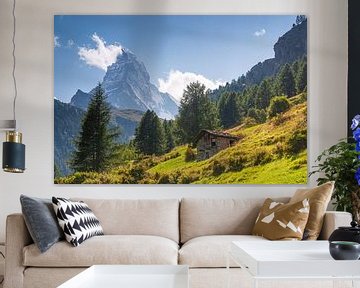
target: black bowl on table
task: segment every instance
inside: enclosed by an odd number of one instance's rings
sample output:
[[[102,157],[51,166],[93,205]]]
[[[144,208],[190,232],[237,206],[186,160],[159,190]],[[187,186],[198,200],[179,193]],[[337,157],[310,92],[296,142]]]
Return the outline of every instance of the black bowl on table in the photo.
[[[356,242],[342,241],[331,241],[329,245],[329,250],[332,257],[336,260],[358,260],[360,256],[360,244]]]
[[[360,243],[360,226],[356,221],[352,221],[349,226],[345,226],[339,227],[335,230],[333,232],[330,236],[329,238],[329,242],[334,241],[347,241]]]

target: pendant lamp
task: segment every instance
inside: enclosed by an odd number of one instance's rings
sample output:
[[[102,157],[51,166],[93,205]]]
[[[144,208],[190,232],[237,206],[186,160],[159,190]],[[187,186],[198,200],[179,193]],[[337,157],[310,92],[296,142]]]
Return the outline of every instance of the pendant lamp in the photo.
[[[16,6],[16,0],[13,0],[13,7],[12,11],[13,21],[13,33],[12,37],[13,51],[12,49],[13,64],[12,75],[14,88],[13,111],[13,120],[4,120],[0,121],[0,130],[6,131],[6,139],[3,143],[3,150],[2,167],[5,172],[16,173],[23,173],[25,169],[25,146],[22,142],[22,133],[17,131],[16,120],[16,108],[17,90],[17,86],[15,74],[16,64],[15,50],[16,20],[15,10]]]

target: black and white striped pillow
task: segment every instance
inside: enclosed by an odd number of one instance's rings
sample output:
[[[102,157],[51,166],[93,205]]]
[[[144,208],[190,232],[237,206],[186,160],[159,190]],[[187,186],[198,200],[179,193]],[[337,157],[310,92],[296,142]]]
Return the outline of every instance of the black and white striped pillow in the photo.
[[[56,216],[58,220],[59,225],[63,230],[67,241],[75,246],[78,246],[87,239],[99,235],[104,235],[103,230],[101,226],[99,221],[94,214],[87,204],[81,201],[79,202],[72,201],[68,199],[56,197],[52,197],[52,201]]]

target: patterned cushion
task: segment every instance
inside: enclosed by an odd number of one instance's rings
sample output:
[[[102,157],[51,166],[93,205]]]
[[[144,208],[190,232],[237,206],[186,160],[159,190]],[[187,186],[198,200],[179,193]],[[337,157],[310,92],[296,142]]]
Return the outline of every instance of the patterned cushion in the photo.
[[[334,182],[332,181],[323,184],[317,187],[309,189],[298,189],[295,193],[293,197],[291,198],[289,203],[294,203],[300,201],[304,199],[309,199],[310,209],[309,217],[305,229],[304,240],[316,240],[320,233],[323,225],[323,221],[326,210],[331,198],[334,187]]]
[[[252,233],[253,235],[262,236],[270,240],[301,240],[303,235],[305,226],[307,222],[309,214],[309,204],[308,199],[294,203],[285,204],[274,201],[268,197],[265,201],[260,211]]]
[[[67,241],[75,246],[79,245],[87,239],[97,235],[103,235],[103,230],[101,226],[99,221],[93,213],[91,209],[83,202],[76,202],[63,198],[52,197],[53,206],[60,226],[63,230]]]

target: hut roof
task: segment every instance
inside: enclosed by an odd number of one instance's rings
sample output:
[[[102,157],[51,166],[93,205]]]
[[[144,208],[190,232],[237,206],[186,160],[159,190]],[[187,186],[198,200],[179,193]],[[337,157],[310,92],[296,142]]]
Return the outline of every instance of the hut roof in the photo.
[[[234,140],[238,140],[241,138],[239,137],[225,132],[219,131],[215,131],[204,129],[203,130],[202,129],[194,139],[193,144],[194,145],[196,145],[198,141],[202,138],[204,134],[209,134],[218,137],[226,138]]]

